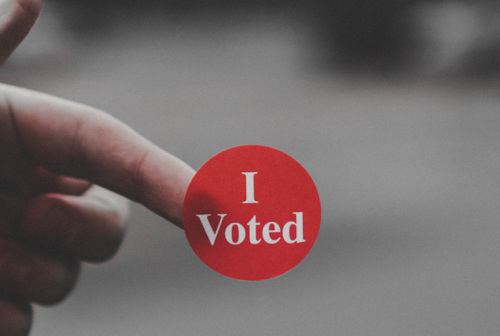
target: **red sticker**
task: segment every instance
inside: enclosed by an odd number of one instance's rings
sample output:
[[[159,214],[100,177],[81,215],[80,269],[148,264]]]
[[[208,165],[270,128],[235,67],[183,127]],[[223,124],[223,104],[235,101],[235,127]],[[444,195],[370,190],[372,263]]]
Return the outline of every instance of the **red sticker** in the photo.
[[[303,260],[312,247],[318,234],[321,220],[321,209],[319,195],[311,178],[305,169],[295,160],[287,154],[269,147],[257,145],[246,145],[227,149],[208,160],[198,171],[190,184],[184,201],[183,212],[184,229],[189,243],[197,255],[207,266],[228,277],[243,280],[261,280],[273,278],[290,270]]]

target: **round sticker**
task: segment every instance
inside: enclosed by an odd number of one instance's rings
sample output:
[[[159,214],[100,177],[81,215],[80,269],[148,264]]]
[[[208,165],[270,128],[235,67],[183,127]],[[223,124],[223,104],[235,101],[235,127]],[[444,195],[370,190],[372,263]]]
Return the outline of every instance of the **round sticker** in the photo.
[[[305,169],[289,155],[269,147],[258,145],[246,145],[228,149],[212,157],[200,168],[189,185],[184,202],[183,211],[183,225],[189,243],[196,254],[207,266],[228,277],[243,280],[261,280],[273,278],[290,270],[303,260],[312,247],[318,234],[321,220],[321,209],[319,195],[311,178]]]

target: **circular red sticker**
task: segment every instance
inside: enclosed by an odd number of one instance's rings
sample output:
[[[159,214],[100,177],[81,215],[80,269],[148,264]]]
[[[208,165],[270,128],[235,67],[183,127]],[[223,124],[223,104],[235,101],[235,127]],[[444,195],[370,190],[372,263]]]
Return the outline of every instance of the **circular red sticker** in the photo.
[[[321,220],[321,209],[319,196],[313,181],[305,169],[289,155],[269,147],[258,145],[245,145],[228,149],[209,159],[198,171],[188,187],[183,207],[183,225],[189,243],[196,254],[207,266],[228,277],[243,280],[261,280],[273,278],[290,270],[303,260],[312,247],[318,234]]]

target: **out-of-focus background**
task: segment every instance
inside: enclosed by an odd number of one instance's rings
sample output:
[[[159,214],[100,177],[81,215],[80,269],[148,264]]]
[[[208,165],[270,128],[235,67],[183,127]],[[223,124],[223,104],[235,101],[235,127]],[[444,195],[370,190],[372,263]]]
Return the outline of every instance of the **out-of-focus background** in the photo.
[[[78,287],[64,303],[52,308],[37,307],[33,336],[76,335],[381,335],[497,335],[500,331],[500,108],[500,8],[497,1],[426,1],[368,0],[260,1],[246,2],[217,0],[81,1],[45,0],[43,13],[29,37],[0,72],[1,80],[88,104],[111,113],[166,150],[178,156],[197,169],[209,158],[227,147],[255,143],[275,147],[292,155],[307,169],[317,185],[323,205],[323,222],[317,242],[308,257],[294,270],[279,278],[261,282],[243,282],[223,277],[207,268],[192,252],[182,231],[141,207],[133,204],[128,236],[116,257],[106,265],[85,265]]]

